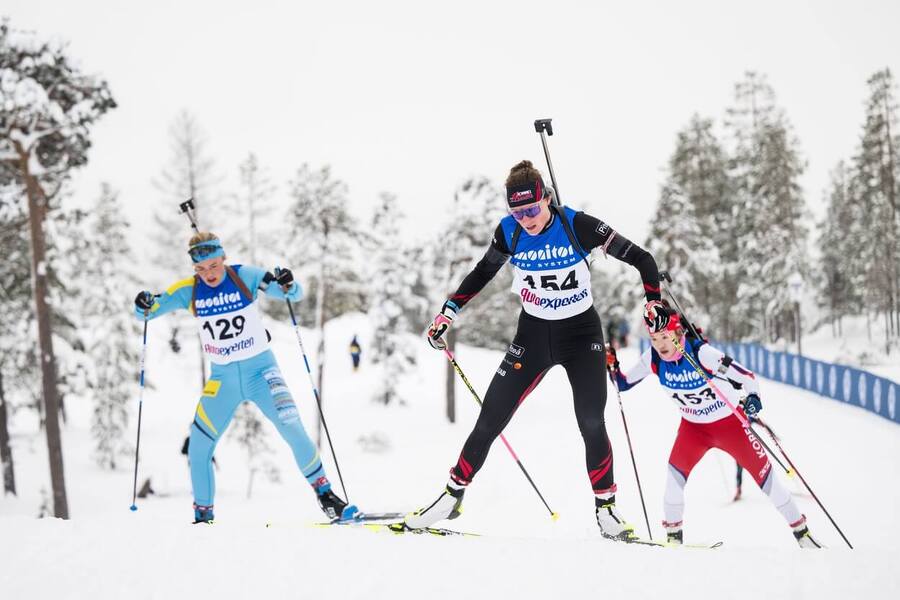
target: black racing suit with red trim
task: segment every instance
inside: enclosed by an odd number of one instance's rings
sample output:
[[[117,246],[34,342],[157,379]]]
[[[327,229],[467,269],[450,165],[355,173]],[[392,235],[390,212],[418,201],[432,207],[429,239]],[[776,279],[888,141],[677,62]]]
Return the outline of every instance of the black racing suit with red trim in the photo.
[[[560,319],[544,318],[528,313],[534,306],[525,307],[520,314],[517,332],[499,366],[485,395],[480,415],[462,450],[457,463],[451,470],[451,477],[459,484],[467,485],[483,464],[493,442],[503,430],[519,406],[552,366],[561,364],[566,371],[572,388],[576,418],[585,446],[587,473],[595,494],[607,494],[615,491],[612,452],[605,425],[606,383],[604,342],[600,319],[591,302],[580,313]],[[528,261],[529,251],[518,252],[523,245],[547,250],[555,260],[566,251],[554,252],[544,238],[552,241],[551,234],[562,218],[570,219],[571,231],[584,251],[567,265],[579,264],[593,248],[603,248],[604,252],[637,268],[642,278],[647,300],[659,300],[659,275],[656,263],[650,254],[617,233],[610,227],[595,217],[565,209],[552,213],[552,219],[540,234],[531,237],[523,231],[512,254],[509,217],[497,227],[494,237],[484,256],[448,300],[461,308],[483,288],[512,256],[514,266],[524,282],[529,280],[528,262],[516,261],[518,257]],[[523,305],[532,296],[526,286],[522,290]],[[587,280],[581,284],[590,286],[588,270]]]

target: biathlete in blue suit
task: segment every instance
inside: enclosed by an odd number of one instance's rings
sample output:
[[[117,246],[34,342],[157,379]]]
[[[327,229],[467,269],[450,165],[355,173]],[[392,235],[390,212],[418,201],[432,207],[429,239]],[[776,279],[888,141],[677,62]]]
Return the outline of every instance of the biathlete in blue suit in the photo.
[[[238,406],[245,400],[253,402],[273,424],[292,450],[298,467],[316,493],[319,504],[328,517],[333,519],[342,516],[347,504],[333,492],[318,452],[303,427],[298,410],[271,351],[256,300],[261,290],[274,299],[300,300],[302,291],[289,269],[280,270],[277,277],[260,268],[247,265],[225,265],[225,252],[217,236],[211,233],[198,233],[191,238],[188,252],[193,262],[195,275],[178,281],[161,294],[142,291],[135,298],[135,313],[139,318],[153,319],[178,309],[189,309],[197,318],[204,352],[212,364],[211,373],[198,402],[190,434],[189,455],[194,501],[195,523],[212,522],[215,487],[212,459],[215,448],[228,426]]]

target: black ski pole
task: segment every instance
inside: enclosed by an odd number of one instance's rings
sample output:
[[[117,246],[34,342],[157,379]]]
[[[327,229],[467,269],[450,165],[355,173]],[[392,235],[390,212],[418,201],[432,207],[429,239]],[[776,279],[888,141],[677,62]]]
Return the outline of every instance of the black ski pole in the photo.
[[[139,365],[140,369],[139,386],[140,390],[139,395],[139,410],[137,428],[137,436],[134,466],[133,499],[130,508],[131,511],[137,511],[136,501],[139,452],[140,442],[143,397],[145,386],[145,366],[147,342],[148,316],[148,311],[145,310],[144,314],[143,335],[143,339]]]
[[[319,392],[314,380],[302,340],[300,328],[295,316],[291,301],[286,297],[285,299],[295,331],[300,349],[309,378],[316,402],[320,418],[325,431],[331,453],[334,460],[339,479],[347,504],[350,505],[350,499],[346,489],[338,461],[323,412]]]
[[[665,270],[659,272],[660,279],[668,284],[664,289],[680,314],[684,316],[686,323],[686,325],[693,335],[698,339],[703,339],[702,337],[688,317],[669,287],[674,283],[669,272]]]
[[[548,511],[555,522],[560,516],[551,509],[519,458],[503,434],[498,435],[502,441],[545,507]],[[463,372],[449,348],[443,347],[445,354],[450,361],[455,370],[471,393],[476,402],[482,407],[483,404],[478,394]]]
[[[790,465],[793,471],[804,485],[818,505],[841,536],[850,549],[854,549],[852,545],[814,492],[804,478],[783,448],[778,438],[774,433],[771,427],[757,418],[756,420],[769,432],[776,446]]]
[[[558,186],[550,156],[548,144],[546,138],[553,135],[552,119],[538,119],[534,121],[535,131],[540,135],[543,149],[549,172],[553,188],[553,201],[555,205],[561,206],[560,194]]]
[[[606,366],[616,392],[619,406],[630,454],[641,502],[649,539],[652,539],[652,533],[650,528],[648,515],[640,481],[638,471],[625,415],[620,391],[613,372],[609,366]]]

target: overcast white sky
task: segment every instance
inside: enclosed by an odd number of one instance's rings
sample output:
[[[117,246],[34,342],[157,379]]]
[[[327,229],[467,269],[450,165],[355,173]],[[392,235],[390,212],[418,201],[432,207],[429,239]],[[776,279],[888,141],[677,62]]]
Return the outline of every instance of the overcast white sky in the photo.
[[[469,174],[484,174],[501,183],[510,165],[525,157],[544,168],[540,142],[531,125],[535,118],[553,117],[556,134],[549,141],[564,203],[593,212],[636,241],[643,241],[676,133],[695,112],[721,120],[736,82],[748,68],[767,74],[799,137],[809,167],[803,181],[809,204],[818,218],[824,213],[821,198],[831,167],[854,151],[860,129],[868,75],[887,66],[900,77],[900,1],[708,1],[578,2],[568,1],[344,2],[192,1],[121,2],[94,0],[4,0],[0,15],[10,16],[12,26],[66,39],[83,68],[107,78],[119,106],[96,127],[90,163],[74,180],[78,200],[95,197],[104,179],[120,190],[133,220],[142,223],[159,197],[150,184],[168,158],[167,125],[182,107],[194,112],[209,135],[215,160],[231,186],[237,182],[237,164],[252,149],[282,187],[301,163],[332,164],[335,174],[349,183],[353,206],[366,216],[379,190],[394,191],[413,220],[434,223],[455,186]]]

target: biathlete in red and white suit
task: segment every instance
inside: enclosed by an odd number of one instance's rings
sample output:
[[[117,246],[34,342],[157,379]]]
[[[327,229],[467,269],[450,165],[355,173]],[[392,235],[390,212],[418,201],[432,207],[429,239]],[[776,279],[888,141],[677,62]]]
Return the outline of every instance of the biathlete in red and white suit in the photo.
[[[724,394],[730,404],[752,419],[761,409],[758,382],[754,374],[703,340],[687,336],[678,315],[674,314],[664,329],[656,331],[650,326],[651,347],[642,354],[639,362],[623,374],[613,349],[607,348],[608,364],[620,391],[628,390],[648,376],[655,375],[681,413],[682,419],[670,455],[664,499],[664,524],[669,542],[681,543],[683,538],[684,488],[692,470],[710,448],[717,448],[731,455],[754,479],[788,523],[801,547],[817,548],[822,546],[811,537],[806,522],[789,492],[773,471],[765,450],[752,431],[744,427],[728,405],[718,394]],[[682,354],[673,342],[680,339],[680,345],[715,383],[718,393]]]

